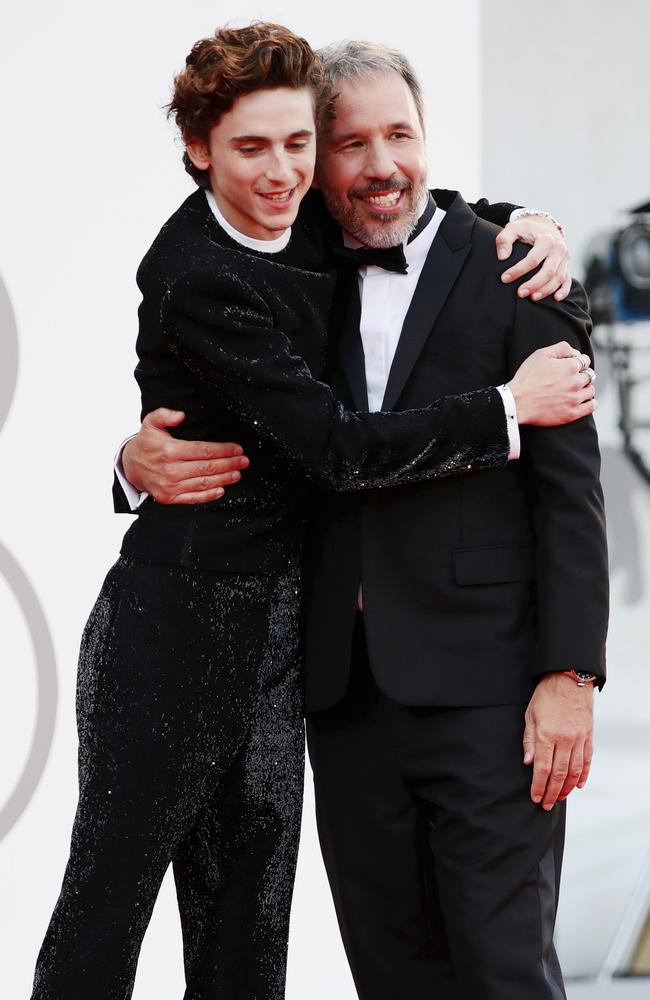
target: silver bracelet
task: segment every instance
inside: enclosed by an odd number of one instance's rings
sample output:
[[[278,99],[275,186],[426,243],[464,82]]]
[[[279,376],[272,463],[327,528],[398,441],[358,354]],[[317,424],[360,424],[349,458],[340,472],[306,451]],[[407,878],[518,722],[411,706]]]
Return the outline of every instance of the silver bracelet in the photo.
[[[515,222],[524,217],[535,217],[544,218],[551,222],[559,231],[564,237],[564,228],[548,211],[528,208],[520,208],[515,210],[511,213],[510,222]]]

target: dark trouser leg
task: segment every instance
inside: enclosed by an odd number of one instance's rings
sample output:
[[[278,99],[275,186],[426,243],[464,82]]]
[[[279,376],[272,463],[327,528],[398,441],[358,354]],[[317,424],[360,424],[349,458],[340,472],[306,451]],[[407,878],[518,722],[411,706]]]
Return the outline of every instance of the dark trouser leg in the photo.
[[[561,973],[552,940],[556,912],[564,831],[565,807],[563,803],[547,813],[529,799],[531,772],[521,762],[524,706],[510,705],[480,708],[436,710],[410,713],[401,708],[401,722],[410,734],[404,769],[416,786],[421,810],[430,821],[430,843],[455,971],[462,997],[486,1000],[560,1000],[565,997]]]
[[[289,918],[300,829],[304,767],[304,728],[302,714],[298,638],[298,588],[295,573],[282,578],[273,596],[269,644],[262,671],[248,738],[218,791],[174,856],[174,870],[183,931],[187,989],[186,1000],[280,1000],[284,997]]]
[[[431,997],[437,1000],[456,1000],[459,996],[455,983],[428,845],[429,829],[425,818],[419,815],[416,797],[403,778],[393,738],[389,704],[379,696],[370,677],[363,635],[356,631],[350,689],[343,703],[308,719],[307,729],[309,752],[314,775],[319,837],[346,952],[360,1000],[412,1000]]]
[[[209,801],[240,750],[249,729],[267,637],[271,587],[269,578],[196,573],[174,568],[147,566],[122,559],[110,572],[86,628],[81,648],[78,693],[80,796],[63,888],[37,962],[33,1000],[127,1000],[131,995],[139,949],[165,868]]]
[[[556,1000],[565,996],[552,942],[564,818],[563,806],[547,815],[529,799],[530,771],[521,764],[524,705],[474,709],[408,709],[390,702],[369,687],[355,708],[354,697],[309,721],[308,730],[310,754],[314,771],[321,840],[343,937],[361,1000],[421,1000],[426,997],[460,1000]],[[429,867],[423,858],[420,835],[424,823],[429,829]],[[427,885],[432,861],[436,880]]]

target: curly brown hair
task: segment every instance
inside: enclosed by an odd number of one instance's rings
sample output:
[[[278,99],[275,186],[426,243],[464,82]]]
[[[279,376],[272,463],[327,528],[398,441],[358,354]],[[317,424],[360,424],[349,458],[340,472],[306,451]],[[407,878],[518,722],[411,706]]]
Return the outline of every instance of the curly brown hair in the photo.
[[[288,87],[298,89],[308,86],[313,92],[315,109],[325,94],[326,76],[320,59],[305,40],[281,25],[259,21],[242,28],[220,28],[210,37],[197,41],[186,59],[185,69],[175,77],[173,95],[168,107],[168,117],[173,117],[186,144],[198,140],[207,142],[210,130],[233,105],[237,98],[263,88]],[[200,187],[209,187],[208,171],[196,168],[185,150],[183,158],[185,168]]]

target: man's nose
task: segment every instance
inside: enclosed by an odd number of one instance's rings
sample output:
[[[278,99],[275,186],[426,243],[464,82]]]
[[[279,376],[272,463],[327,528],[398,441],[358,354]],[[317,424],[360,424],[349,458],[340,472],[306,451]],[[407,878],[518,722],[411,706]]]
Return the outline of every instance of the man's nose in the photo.
[[[395,163],[391,152],[385,143],[381,142],[372,145],[369,151],[368,159],[364,173],[368,178],[386,180],[392,176],[396,170]]]
[[[293,168],[288,155],[284,151],[273,153],[266,172],[269,179],[275,183],[284,183],[288,186],[292,185],[295,177]]]

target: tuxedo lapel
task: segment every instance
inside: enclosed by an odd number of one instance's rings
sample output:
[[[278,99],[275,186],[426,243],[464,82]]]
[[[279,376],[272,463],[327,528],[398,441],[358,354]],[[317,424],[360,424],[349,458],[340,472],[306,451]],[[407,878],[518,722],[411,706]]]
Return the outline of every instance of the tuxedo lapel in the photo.
[[[441,207],[447,208],[447,213],[440,226],[427,257],[405,318],[396,352],[391,368],[382,406],[383,411],[393,410],[444,305],[457,279],[471,249],[471,234],[475,217],[460,195],[456,194],[448,208],[444,203]],[[437,201],[442,192],[434,192]]]
[[[368,411],[368,402],[364,353],[360,332],[361,302],[359,293],[357,272],[355,268],[347,268],[340,275],[338,282],[330,329],[336,338],[340,365],[350,389],[355,408],[359,411]]]

